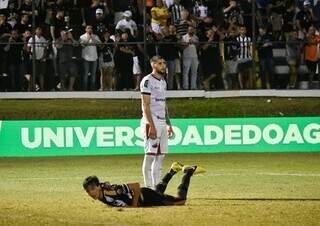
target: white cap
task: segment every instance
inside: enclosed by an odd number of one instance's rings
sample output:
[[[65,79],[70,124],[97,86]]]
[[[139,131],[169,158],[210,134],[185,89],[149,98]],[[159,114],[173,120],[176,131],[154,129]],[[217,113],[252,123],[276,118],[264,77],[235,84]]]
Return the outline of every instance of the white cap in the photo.
[[[311,5],[311,4],[310,0],[305,0],[303,3],[304,6]]]
[[[132,15],[131,11],[128,10],[124,12],[123,15],[125,17],[131,17]]]
[[[96,14],[103,14],[103,10],[101,8],[97,8],[99,9],[96,9]]]

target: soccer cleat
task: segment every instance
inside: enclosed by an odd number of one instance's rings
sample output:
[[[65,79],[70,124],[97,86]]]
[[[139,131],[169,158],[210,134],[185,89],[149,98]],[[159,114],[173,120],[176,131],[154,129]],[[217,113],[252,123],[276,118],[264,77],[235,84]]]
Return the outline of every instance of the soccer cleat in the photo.
[[[191,170],[193,171],[193,175],[201,174],[206,172],[206,171],[203,167],[199,166],[191,166],[185,165],[182,170],[184,171],[182,172],[186,172],[190,170],[191,172]]]
[[[183,169],[183,165],[181,163],[177,162],[173,162],[170,169],[177,173],[178,172],[182,170]]]

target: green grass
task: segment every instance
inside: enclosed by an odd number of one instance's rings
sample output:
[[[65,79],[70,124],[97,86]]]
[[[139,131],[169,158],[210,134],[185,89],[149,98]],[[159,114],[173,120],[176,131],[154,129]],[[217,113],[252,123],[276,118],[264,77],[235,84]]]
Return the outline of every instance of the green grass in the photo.
[[[168,105],[171,118],[230,117],[252,117],[263,116],[267,117],[272,116],[316,116],[320,115],[320,98],[227,98],[225,99],[168,99]],[[70,99],[64,100],[58,99],[56,100],[0,100],[0,119],[14,120],[15,119],[95,119],[118,118],[141,118],[141,113],[140,100],[96,100]],[[271,103],[266,102],[268,99],[272,99]]]
[[[142,156],[75,157],[63,158],[0,158],[0,225],[169,225],[273,225],[319,225],[320,219],[320,153],[311,154],[223,154],[189,155],[169,155],[165,158],[164,169],[168,168],[172,161],[178,160],[186,164],[199,163],[207,168],[207,174],[192,177],[187,203],[185,206],[129,209],[119,208],[109,208],[99,202],[92,200],[82,189],[82,181],[85,176],[93,174],[114,183],[142,181],[141,168]],[[168,194],[174,194],[181,177],[180,173],[173,180],[168,189]]]

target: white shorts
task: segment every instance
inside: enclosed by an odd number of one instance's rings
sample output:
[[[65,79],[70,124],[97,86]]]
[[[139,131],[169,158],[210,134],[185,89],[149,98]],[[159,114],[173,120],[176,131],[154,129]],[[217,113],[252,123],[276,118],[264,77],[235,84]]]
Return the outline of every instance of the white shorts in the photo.
[[[164,154],[168,153],[168,137],[166,125],[155,125],[157,134],[157,138],[156,139],[152,139],[148,137],[148,136],[150,125],[145,123],[141,123],[141,131],[144,136],[144,148],[145,154],[157,155]]]
[[[140,68],[138,56],[134,56],[136,57],[133,57],[133,74],[136,75],[141,74],[141,70]]]

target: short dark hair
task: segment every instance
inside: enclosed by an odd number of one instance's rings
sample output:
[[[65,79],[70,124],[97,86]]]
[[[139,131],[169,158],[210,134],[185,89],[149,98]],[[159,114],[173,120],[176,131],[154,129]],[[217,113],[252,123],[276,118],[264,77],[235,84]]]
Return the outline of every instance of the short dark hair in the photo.
[[[161,59],[165,59],[163,57],[159,55],[156,55],[151,58],[150,59],[150,63],[153,63]]]
[[[94,175],[86,177],[84,181],[83,182],[83,187],[86,191],[89,186],[90,185],[94,185],[99,186],[100,183],[98,177]]]

